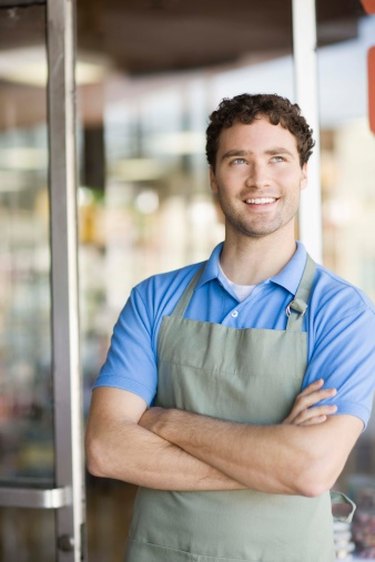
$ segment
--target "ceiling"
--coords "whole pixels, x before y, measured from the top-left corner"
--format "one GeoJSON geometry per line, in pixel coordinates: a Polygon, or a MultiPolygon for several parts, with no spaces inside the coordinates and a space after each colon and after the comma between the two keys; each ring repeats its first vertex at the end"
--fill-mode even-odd
{"type": "MultiPolygon", "coordinates": [[[[245,57],[265,57],[291,51],[291,0],[178,0],[77,0],[78,47],[81,52],[105,56],[117,68],[130,74],[142,74],[189,69],[238,61],[245,57]]],[[[324,45],[356,36],[358,18],[364,13],[359,0],[316,0],[319,44],[324,45]]]]}
{"type": "MultiPolygon", "coordinates": [[[[104,59],[116,68],[131,75],[183,70],[235,62],[242,59],[271,57],[291,51],[292,26],[291,21],[291,0],[158,0],[75,0],[77,8],[77,37],[78,51],[84,55],[104,59]]],[[[29,46],[41,41],[44,33],[43,0],[0,0],[0,46],[0,50],[29,46]]],[[[356,36],[358,18],[364,13],[360,0],[316,0],[319,44],[324,45],[356,36]]]]}
{"type": "MultiPolygon", "coordinates": [[[[228,64],[232,65],[256,62],[290,53],[292,48],[291,0],[149,0],[76,0],[78,61],[90,60],[115,70],[128,77],[154,75],[174,71],[183,71],[205,67],[209,69],[228,64]]],[[[45,118],[46,104],[43,90],[27,84],[21,62],[34,54],[30,47],[40,48],[45,42],[45,14],[42,0],[0,0],[0,130],[12,125],[32,123],[45,118]],[[9,69],[22,74],[19,85],[15,79],[4,78],[9,69]],[[18,107],[16,112],[10,106],[18,107]]],[[[325,45],[356,37],[358,20],[364,13],[360,0],[317,0],[318,44],[325,45]]],[[[80,89],[83,118],[88,122],[102,119],[101,84],[80,89]]]]}

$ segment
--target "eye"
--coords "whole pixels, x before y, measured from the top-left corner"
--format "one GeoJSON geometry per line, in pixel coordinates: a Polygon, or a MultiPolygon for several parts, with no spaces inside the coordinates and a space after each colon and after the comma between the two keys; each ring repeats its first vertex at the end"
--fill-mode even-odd
{"type": "Polygon", "coordinates": [[[271,158],[271,162],[276,163],[281,162],[285,162],[286,160],[287,159],[283,156],[279,155],[276,155],[271,158]]]}
{"type": "Polygon", "coordinates": [[[230,162],[230,164],[236,166],[240,165],[245,164],[247,163],[245,159],[240,157],[239,157],[232,159],[230,162]]]}

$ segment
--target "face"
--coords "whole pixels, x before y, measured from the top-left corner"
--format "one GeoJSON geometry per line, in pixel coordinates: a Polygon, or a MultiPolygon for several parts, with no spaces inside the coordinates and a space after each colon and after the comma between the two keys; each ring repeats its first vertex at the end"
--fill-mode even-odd
{"type": "Polygon", "coordinates": [[[306,185],[306,163],[301,169],[295,136],[280,125],[272,125],[265,116],[254,120],[252,124],[237,123],[222,131],[219,140],[215,171],[211,169],[210,176],[211,189],[217,196],[225,217],[227,239],[231,236],[243,236],[255,238],[268,236],[276,232],[294,236],[294,218],[298,209],[301,189],[306,185]]]}

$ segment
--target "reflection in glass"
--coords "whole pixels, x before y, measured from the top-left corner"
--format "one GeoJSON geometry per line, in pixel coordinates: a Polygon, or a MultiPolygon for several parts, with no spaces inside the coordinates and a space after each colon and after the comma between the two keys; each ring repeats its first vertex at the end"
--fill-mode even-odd
{"type": "Polygon", "coordinates": [[[44,42],[44,7],[27,8],[0,9],[0,34],[1,38],[0,65],[0,212],[1,235],[0,240],[0,445],[1,451],[0,480],[13,483],[24,481],[28,484],[53,478],[53,445],[50,316],[50,285],[49,224],[47,173],[48,162],[46,118],[46,82],[35,85],[39,69],[43,69],[45,76],[46,56],[44,42]],[[22,29],[22,43],[27,39],[33,46],[31,60],[25,48],[17,47],[18,29],[22,29]],[[17,77],[11,73],[9,59],[18,72],[17,77]],[[33,80],[30,85],[28,78],[30,69],[33,80]]]}
{"type": "Polygon", "coordinates": [[[53,562],[55,559],[55,542],[54,538],[55,528],[54,514],[53,510],[42,510],[15,508],[0,508],[0,562],[29,562],[33,561],[42,562],[53,562]]]}
{"type": "MultiPolygon", "coordinates": [[[[325,264],[341,276],[363,289],[375,301],[375,255],[374,232],[375,197],[374,190],[375,162],[375,139],[369,128],[367,109],[367,79],[366,70],[367,50],[374,43],[375,31],[375,16],[362,16],[359,20],[356,38],[336,45],[319,49],[319,72],[321,119],[321,154],[324,258],[325,264]]],[[[375,419],[373,415],[366,430],[360,438],[352,453],[343,473],[335,487],[339,487],[358,504],[353,523],[350,548],[355,548],[355,555],[362,559],[375,559],[374,527],[375,521],[375,419]]],[[[359,4],[353,7],[353,16],[361,9],[359,4]]],[[[318,9],[324,9],[324,0],[318,1],[318,9]]]]}

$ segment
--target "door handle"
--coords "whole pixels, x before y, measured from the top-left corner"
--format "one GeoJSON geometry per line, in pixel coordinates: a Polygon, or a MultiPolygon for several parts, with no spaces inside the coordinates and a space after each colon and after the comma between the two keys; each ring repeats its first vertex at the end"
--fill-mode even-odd
{"type": "Polygon", "coordinates": [[[0,507],[7,507],[35,508],[48,509],[57,509],[72,504],[72,493],[70,487],[65,487],[46,489],[30,488],[0,487],[0,507]]]}

